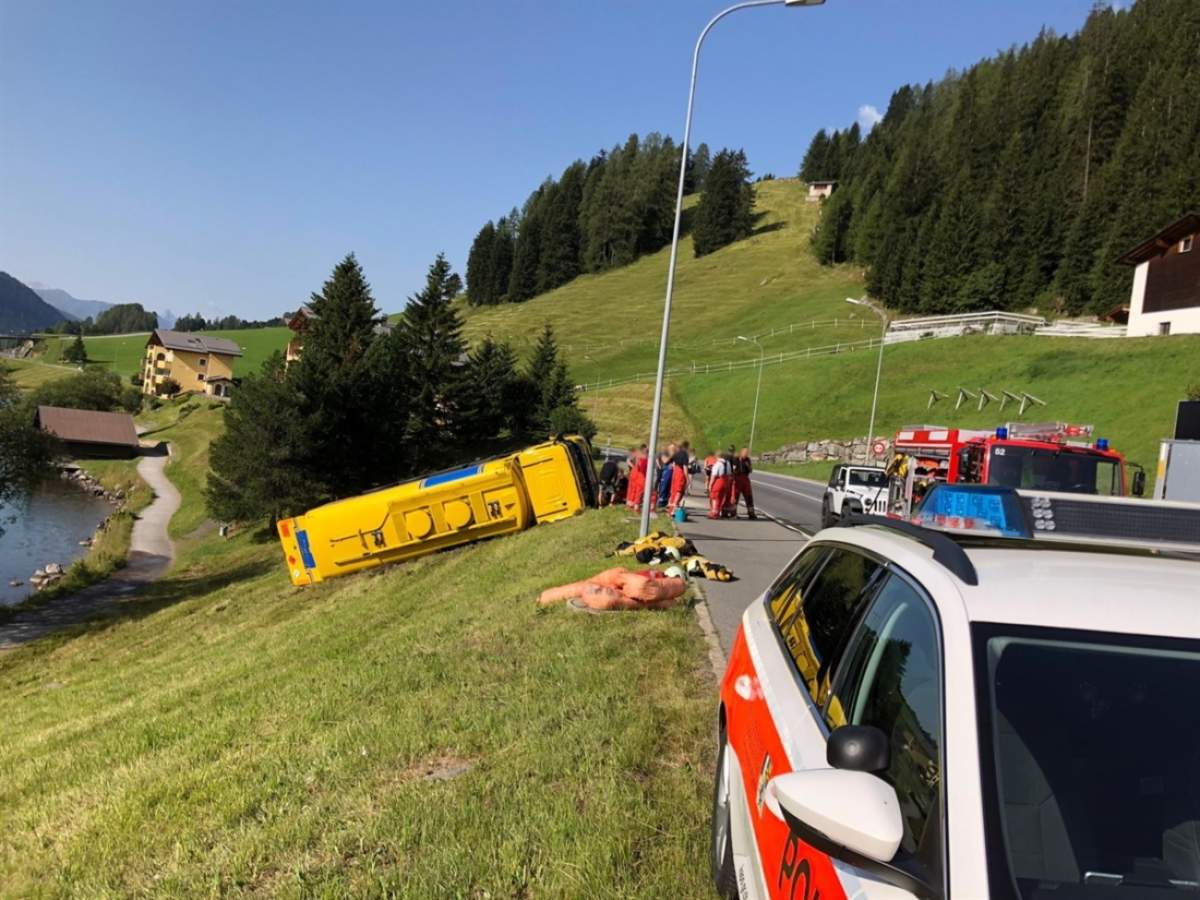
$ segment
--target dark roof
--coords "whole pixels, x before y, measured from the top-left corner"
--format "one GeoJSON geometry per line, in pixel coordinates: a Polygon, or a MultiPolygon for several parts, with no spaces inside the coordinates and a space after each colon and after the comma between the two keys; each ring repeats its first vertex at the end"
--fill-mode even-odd
{"type": "Polygon", "coordinates": [[[166,347],[172,349],[200,353],[212,353],[220,355],[241,356],[242,352],[238,344],[231,340],[198,334],[160,329],[156,329],[149,340],[152,342],[156,341],[166,347]]]}
{"type": "Polygon", "coordinates": [[[1137,265],[1162,254],[1173,244],[1185,237],[1200,232],[1200,215],[1190,212],[1161,230],[1156,234],[1127,252],[1117,260],[1120,264],[1137,265]]]}
{"type": "Polygon", "coordinates": [[[41,429],[65,441],[138,447],[139,443],[133,417],[127,413],[104,412],[47,406],[37,406],[36,422],[41,429]]]}

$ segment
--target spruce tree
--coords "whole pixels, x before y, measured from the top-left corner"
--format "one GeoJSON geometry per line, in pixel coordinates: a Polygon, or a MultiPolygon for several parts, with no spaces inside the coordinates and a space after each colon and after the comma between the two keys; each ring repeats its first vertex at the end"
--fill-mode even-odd
{"type": "Polygon", "coordinates": [[[68,346],[62,351],[62,359],[67,362],[79,365],[85,365],[88,361],[86,349],[81,336],[77,334],[68,346]]]}
{"type": "Polygon", "coordinates": [[[549,200],[537,275],[538,291],[545,292],[568,282],[580,273],[581,239],[579,221],[586,171],[584,163],[577,161],[565,169],[549,200]]]}
{"type": "Polygon", "coordinates": [[[493,292],[496,281],[493,277],[492,271],[496,229],[490,220],[480,229],[473,242],[469,252],[466,273],[467,280],[468,300],[472,306],[490,305],[495,302],[493,292]]]}
{"type": "Polygon", "coordinates": [[[489,304],[505,303],[511,277],[515,248],[515,241],[513,215],[498,219],[489,264],[490,283],[487,294],[489,304]]]}
{"type": "Polygon", "coordinates": [[[735,241],[749,236],[753,229],[754,188],[749,184],[750,173],[745,155],[742,151],[721,150],[714,159],[707,181],[706,189],[696,209],[693,229],[694,251],[697,257],[706,255],[735,241]]]}
{"type": "Polygon", "coordinates": [[[334,497],[352,494],[377,484],[382,478],[371,450],[377,446],[379,422],[386,412],[375,405],[373,376],[368,359],[381,320],[364,273],[352,253],[336,266],[320,292],[312,295],[308,305],[314,314],[306,328],[302,358],[287,369],[287,381],[297,393],[300,417],[305,421],[307,447],[311,448],[311,456],[303,462],[304,474],[316,484],[325,484],[334,497]]]}
{"type": "Polygon", "coordinates": [[[706,182],[711,166],[711,151],[706,143],[701,142],[691,154],[689,158],[687,172],[685,178],[685,194],[700,193],[704,191],[706,182]]]}
{"type": "Polygon", "coordinates": [[[302,512],[330,495],[332,486],[324,480],[322,467],[312,465],[320,450],[312,445],[309,420],[302,407],[302,401],[291,380],[285,377],[283,356],[277,352],[263,364],[261,372],[244,378],[224,412],[224,430],[210,446],[205,500],[209,513],[220,522],[251,522],[265,518],[273,520],[302,512]]]}
{"type": "Polygon", "coordinates": [[[462,322],[458,312],[450,302],[451,267],[443,254],[439,254],[428,270],[425,288],[410,300],[396,328],[396,338],[407,364],[411,395],[405,448],[414,467],[424,467],[441,460],[452,447],[461,424],[461,412],[469,385],[466,381],[464,360],[466,345],[461,335],[462,322]]]}
{"type": "Polygon", "coordinates": [[[467,369],[467,377],[470,387],[464,410],[464,427],[473,441],[480,443],[495,439],[505,428],[516,431],[523,422],[519,412],[523,399],[518,395],[523,386],[517,371],[515,354],[508,344],[495,342],[489,333],[471,353],[467,369]]]}

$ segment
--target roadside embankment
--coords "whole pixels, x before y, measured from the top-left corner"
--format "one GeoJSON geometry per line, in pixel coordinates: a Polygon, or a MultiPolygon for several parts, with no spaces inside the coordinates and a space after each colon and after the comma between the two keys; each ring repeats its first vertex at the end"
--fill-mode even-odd
{"type": "Polygon", "coordinates": [[[607,510],[305,590],[290,587],[273,537],[246,532],[225,540],[213,534],[181,543],[171,572],[121,604],[117,614],[0,656],[0,882],[15,894],[276,894],[293,888],[330,896],[387,893],[397,896],[707,896],[706,843],[711,770],[712,676],[691,610],[587,616],[561,608],[537,610],[535,596],[548,585],[580,579],[611,563],[604,554],[637,529],[622,510],[607,510]]]}

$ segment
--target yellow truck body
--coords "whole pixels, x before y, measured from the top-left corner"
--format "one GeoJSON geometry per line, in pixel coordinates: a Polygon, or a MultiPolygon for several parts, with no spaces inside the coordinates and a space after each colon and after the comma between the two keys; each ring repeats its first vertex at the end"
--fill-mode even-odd
{"type": "Polygon", "coordinates": [[[278,521],[277,528],[292,584],[307,585],[337,576],[413,558],[480,539],[515,533],[535,524],[549,523],[578,514],[595,503],[595,477],[590,461],[590,449],[583,438],[567,438],[533,446],[507,456],[486,460],[323,505],[296,517],[278,521]]]}

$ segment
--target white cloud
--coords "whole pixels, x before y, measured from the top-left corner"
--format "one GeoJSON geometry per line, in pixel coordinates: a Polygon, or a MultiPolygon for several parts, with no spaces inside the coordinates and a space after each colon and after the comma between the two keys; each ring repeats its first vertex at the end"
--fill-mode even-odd
{"type": "Polygon", "coordinates": [[[858,108],[857,120],[861,130],[864,132],[868,132],[877,124],[882,120],[883,116],[874,105],[864,104],[858,108]]]}

